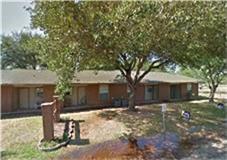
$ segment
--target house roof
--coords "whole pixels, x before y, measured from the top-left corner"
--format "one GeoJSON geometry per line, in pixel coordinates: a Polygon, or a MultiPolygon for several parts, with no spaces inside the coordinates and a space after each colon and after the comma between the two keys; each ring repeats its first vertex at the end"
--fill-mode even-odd
{"type": "MultiPolygon", "coordinates": [[[[53,72],[48,70],[30,70],[16,69],[14,70],[1,70],[1,84],[11,84],[15,85],[28,84],[55,84],[57,81],[57,77],[56,73],[53,72]]],[[[71,83],[81,83],[79,84],[86,83],[122,83],[126,82],[122,77],[119,71],[96,71],[86,70],[88,71],[84,71],[75,73],[75,76],[71,83]]],[[[142,83],[153,83],[157,82],[172,83],[188,83],[186,82],[196,83],[199,81],[198,80],[188,77],[180,75],[161,72],[151,72],[145,76],[142,81],[142,83]]]]}

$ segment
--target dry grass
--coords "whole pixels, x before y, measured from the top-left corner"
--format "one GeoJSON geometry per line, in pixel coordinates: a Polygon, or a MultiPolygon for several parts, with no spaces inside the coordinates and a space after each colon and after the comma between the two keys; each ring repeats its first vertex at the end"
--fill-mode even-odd
{"type": "MultiPolygon", "coordinates": [[[[76,147],[85,147],[89,145],[118,138],[125,134],[132,133],[137,136],[153,135],[162,131],[162,116],[160,110],[160,106],[156,105],[149,105],[147,106],[140,107],[138,112],[131,112],[125,109],[107,109],[77,113],[62,114],[61,117],[85,121],[80,123],[80,132],[82,140],[88,140],[89,144],[82,144],[78,145],[72,144],[65,148],[60,149],[60,150],[48,153],[38,151],[36,146],[39,139],[42,138],[42,121],[41,116],[37,116],[28,118],[22,118],[1,120],[2,138],[1,137],[2,159],[37,159],[41,160],[51,159],[76,147]]],[[[202,126],[209,132],[216,135],[215,137],[223,137],[219,135],[223,129],[223,122],[226,116],[225,112],[217,109],[213,106],[207,103],[194,104],[192,103],[177,103],[175,104],[168,104],[168,111],[166,117],[167,121],[166,122],[167,130],[179,133],[182,137],[186,135],[188,128],[198,126],[202,126]],[[190,122],[183,121],[180,117],[179,108],[189,110],[191,111],[193,118],[190,122]]]]}

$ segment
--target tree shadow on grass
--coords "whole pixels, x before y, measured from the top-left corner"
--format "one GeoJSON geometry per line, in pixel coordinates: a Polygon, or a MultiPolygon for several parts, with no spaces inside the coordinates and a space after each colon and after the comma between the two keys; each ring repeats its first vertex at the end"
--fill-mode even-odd
{"type": "Polygon", "coordinates": [[[112,110],[108,111],[109,110],[102,112],[101,111],[98,115],[98,116],[107,120],[110,120],[117,117],[118,115],[119,117],[119,115],[118,111],[110,111],[112,110]]]}
{"type": "MultiPolygon", "coordinates": [[[[223,110],[218,109],[212,104],[206,102],[197,104],[185,102],[181,103],[174,103],[168,104],[168,110],[165,115],[166,117],[166,127],[168,131],[176,132],[182,134],[187,134],[188,129],[195,126],[203,126],[208,129],[222,128],[223,120],[225,118],[226,112],[223,110]],[[181,110],[189,110],[192,115],[192,119],[189,121],[184,121],[181,116],[181,110]]],[[[160,106],[156,105],[145,105],[147,106],[138,107],[138,112],[133,112],[126,109],[123,109],[111,111],[105,111],[98,114],[98,116],[107,120],[111,120],[112,119],[124,123],[127,128],[131,130],[135,134],[144,135],[148,135],[162,132],[163,127],[162,118],[162,114],[160,108],[160,106]]]]}
{"type": "Polygon", "coordinates": [[[160,108],[155,107],[151,109],[152,108],[142,107],[138,107],[136,112],[125,109],[116,110],[112,111],[105,111],[98,114],[98,116],[107,120],[115,120],[119,122],[122,122],[130,131],[132,133],[135,135],[141,136],[142,135],[149,135],[160,132],[162,125],[161,123],[160,125],[161,119],[161,115],[160,108]]]}
{"type": "Polygon", "coordinates": [[[181,104],[177,104],[174,106],[172,107],[176,110],[169,113],[171,115],[172,119],[170,119],[173,123],[177,124],[178,123],[186,124],[188,128],[192,126],[206,126],[206,127],[211,129],[219,127],[221,127],[224,121],[225,116],[226,114],[225,110],[221,110],[217,108],[212,104],[206,103],[194,104],[188,103],[185,103],[181,104]],[[179,117],[180,113],[178,112],[178,116],[175,117],[178,117],[174,119],[173,116],[177,114],[174,112],[180,111],[179,110],[178,107],[182,109],[180,110],[189,110],[191,113],[192,117],[190,121],[185,123],[182,122],[184,122],[180,116],[179,117]]]}
{"type": "Polygon", "coordinates": [[[206,103],[195,104],[187,103],[180,104],[182,109],[188,110],[189,108],[193,118],[189,121],[184,121],[179,115],[177,118],[173,118],[177,110],[176,107],[180,106],[176,103],[174,107],[172,107],[176,109],[169,113],[170,118],[169,119],[170,123],[175,124],[176,131],[180,133],[182,141],[180,154],[181,158],[189,156],[193,159],[210,159],[214,158],[219,159],[225,159],[227,155],[225,148],[227,147],[227,143],[223,141],[227,139],[227,138],[223,131],[224,119],[226,114],[225,110],[221,110],[215,107],[216,106],[212,104],[206,103]]]}
{"type": "MultiPolygon", "coordinates": [[[[210,159],[214,158],[219,159],[225,159],[227,155],[227,151],[224,149],[227,147],[227,143],[225,142],[227,138],[223,131],[223,119],[225,118],[226,112],[223,110],[216,109],[214,105],[207,103],[192,104],[186,102],[184,103],[178,103],[168,104],[168,110],[166,114],[166,125],[167,131],[173,131],[179,133],[181,138],[181,143],[179,148],[179,152],[177,156],[180,159],[189,157],[189,159],[210,159]],[[182,119],[180,110],[187,110],[189,109],[192,115],[192,119],[189,121],[185,121],[182,119]]],[[[160,107],[155,106],[154,105],[139,108],[137,112],[133,112],[126,110],[105,111],[97,115],[108,120],[115,120],[124,123],[127,128],[131,129],[131,132],[136,135],[142,135],[144,136],[156,133],[160,133],[162,130],[162,115],[160,111],[160,107]]]]}
{"type": "Polygon", "coordinates": [[[225,135],[221,134],[217,132],[210,131],[206,131],[202,129],[199,130],[189,135],[181,137],[181,142],[178,153],[177,158],[180,159],[190,157],[190,159],[226,159],[227,154],[227,150],[226,149],[227,145],[225,141],[222,139],[226,139],[225,135]]]}

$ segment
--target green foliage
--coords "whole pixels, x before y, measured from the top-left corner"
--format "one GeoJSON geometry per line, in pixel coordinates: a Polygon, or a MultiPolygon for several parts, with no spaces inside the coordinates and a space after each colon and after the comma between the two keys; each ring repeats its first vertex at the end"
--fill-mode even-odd
{"type": "Polygon", "coordinates": [[[61,150],[50,152],[43,152],[37,149],[37,142],[33,142],[31,145],[31,143],[23,144],[17,144],[12,147],[13,148],[8,148],[7,150],[3,151],[2,156],[1,158],[7,160],[16,160],[21,159],[32,160],[37,159],[41,160],[52,159],[58,155],[61,154],[61,150]]]}
{"type": "Polygon", "coordinates": [[[217,87],[219,83],[220,84],[224,77],[225,62],[225,60],[223,58],[219,57],[213,57],[210,59],[206,59],[207,61],[202,64],[205,64],[201,66],[200,71],[202,78],[207,82],[209,86],[216,85],[217,87]]]}
{"type": "Polygon", "coordinates": [[[203,21],[199,21],[197,22],[197,26],[193,27],[190,36],[192,37],[191,41],[188,42],[187,47],[185,47],[185,54],[190,56],[191,61],[189,61],[188,66],[193,67],[200,68],[202,63],[207,61],[207,59],[212,59],[212,58],[217,56],[218,57],[224,58],[223,56],[225,55],[226,51],[226,44],[225,46],[226,38],[226,25],[225,27],[226,19],[225,12],[226,8],[226,4],[227,3],[219,1],[221,2],[216,2],[204,3],[204,9],[201,9],[200,14],[203,14],[200,16],[204,19],[203,21]]]}
{"type": "Polygon", "coordinates": [[[205,57],[201,60],[197,60],[199,61],[201,66],[199,67],[185,68],[181,70],[181,73],[186,75],[192,77],[202,80],[208,86],[210,90],[210,95],[209,97],[211,102],[213,101],[214,95],[219,84],[223,83],[224,81],[225,74],[224,73],[226,65],[225,59],[217,56],[216,56],[208,58],[206,57],[205,57]]]}
{"type": "Polygon", "coordinates": [[[223,84],[227,84],[227,75],[224,75],[224,77],[222,83],[223,84]]]}
{"type": "Polygon", "coordinates": [[[185,75],[188,76],[196,78],[201,80],[207,84],[207,86],[217,85],[218,86],[223,81],[225,76],[224,72],[225,68],[225,59],[221,58],[216,56],[217,57],[211,57],[210,59],[206,58],[203,59],[204,62],[199,64],[202,65],[198,68],[194,67],[192,68],[182,68],[180,72],[185,75]]]}
{"type": "Polygon", "coordinates": [[[185,49],[185,54],[191,55],[189,63],[185,65],[187,69],[183,71],[186,72],[194,77],[199,78],[205,82],[210,89],[210,101],[213,101],[214,94],[218,86],[222,81],[224,77],[224,71],[226,68],[226,18],[225,14],[226,8],[226,2],[220,2],[216,3],[215,2],[206,4],[209,8],[209,10],[205,10],[205,16],[204,17],[206,21],[202,22],[199,22],[200,26],[194,27],[193,32],[193,41],[190,41],[185,49]]]}
{"type": "MultiPolygon", "coordinates": [[[[119,69],[129,84],[131,91],[144,77],[148,73],[154,68],[158,68],[170,62],[182,64],[193,64],[197,58],[204,54],[202,47],[205,43],[201,39],[206,41],[205,35],[215,34],[219,32],[218,28],[223,27],[223,11],[225,2],[211,2],[191,1],[187,2],[175,1],[171,2],[165,1],[144,1],[128,2],[120,1],[96,2],[80,1],[76,3],[73,1],[59,1],[55,2],[41,1],[35,1],[34,9],[30,9],[33,27],[42,29],[47,37],[44,43],[43,41],[42,58],[48,64],[49,68],[57,72],[59,79],[57,90],[62,95],[68,91],[70,87],[70,82],[74,75],[74,70],[93,69],[119,69]],[[215,30],[208,26],[217,23],[215,30]],[[135,74],[131,73],[135,70],[135,74]],[[143,68],[146,71],[142,72],[143,68]]],[[[214,41],[223,42],[217,35],[214,41]]]]}
{"type": "Polygon", "coordinates": [[[12,35],[6,36],[2,36],[1,52],[2,50],[1,59],[2,62],[1,67],[2,69],[11,68],[16,68],[31,69],[35,69],[37,65],[41,65],[40,60],[38,56],[39,47],[36,45],[37,41],[43,38],[39,35],[30,33],[23,32],[19,32],[21,33],[12,33],[12,35]]]}
{"type": "Polygon", "coordinates": [[[201,80],[203,80],[201,78],[198,70],[190,68],[181,68],[179,72],[180,72],[180,74],[190,77],[195,78],[201,80]]]}
{"type": "Polygon", "coordinates": [[[63,141],[69,140],[68,139],[68,133],[64,132],[63,135],[63,141]]]}

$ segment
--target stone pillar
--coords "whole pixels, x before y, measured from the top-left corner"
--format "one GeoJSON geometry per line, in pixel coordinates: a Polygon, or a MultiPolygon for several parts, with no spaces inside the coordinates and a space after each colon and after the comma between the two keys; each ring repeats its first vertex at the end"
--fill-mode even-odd
{"type": "Polygon", "coordinates": [[[60,100],[59,101],[59,96],[55,95],[54,97],[53,95],[54,103],[54,115],[53,113],[54,117],[54,121],[57,122],[61,121],[60,120],[60,114],[62,106],[61,108],[61,106],[62,104],[60,100]]]}
{"type": "Polygon", "coordinates": [[[42,113],[43,125],[43,132],[44,140],[50,140],[54,139],[54,126],[53,111],[53,102],[49,102],[51,103],[42,103],[41,106],[42,113]]]}

